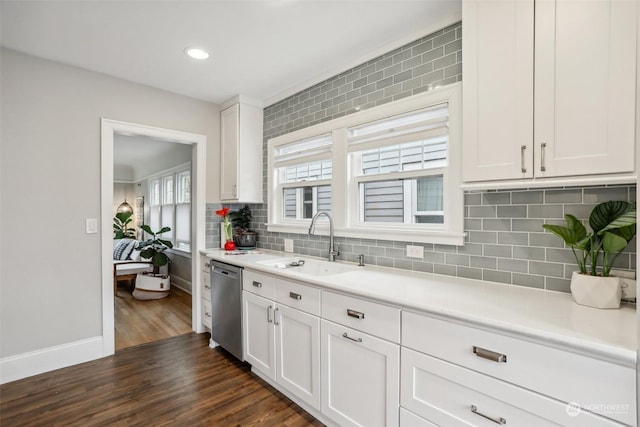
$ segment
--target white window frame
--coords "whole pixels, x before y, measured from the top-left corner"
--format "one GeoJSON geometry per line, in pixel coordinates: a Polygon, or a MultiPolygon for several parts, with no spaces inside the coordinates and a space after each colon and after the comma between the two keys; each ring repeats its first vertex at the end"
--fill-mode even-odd
{"type": "MultiPolygon", "coordinates": [[[[171,238],[166,240],[171,240],[174,246],[172,250],[184,253],[191,253],[191,249],[179,248],[180,242],[176,240],[176,232],[177,206],[186,204],[191,205],[191,196],[188,202],[182,203],[178,203],[179,178],[182,174],[187,173],[191,175],[191,163],[189,162],[147,177],[150,205],[151,209],[155,207],[159,209],[160,223],[163,224],[163,207],[171,206],[172,210],[171,238]],[[154,203],[152,195],[154,181],[159,183],[159,194],[160,198],[159,203],[154,203]],[[170,179],[172,183],[172,201],[166,200],[166,182],[170,179]]],[[[191,211],[190,214],[190,229],[193,225],[191,223],[191,211]]],[[[193,242],[188,242],[191,248],[193,242]]],[[[147,223],[148,218],[145,218],[145,223],[147,223]]],[[[191,236],[191,231],[187,234],[191,236]]]]}
{"type": "MultiPolygon", "coordinates": [[[[345,116],[268,140],[268,217],[267,230],[275,232],[307,233],[310,219],[289,221],[283,219],[282,183],[279,183],[277,171],[274,167],[274,152],[279,146],[310,138],[316,135],[332,133],[332,180],[313,181],[313,185],[332,185],[332,214],[335,236],[455,245],[460,246],[464,244],[464,196],[461,187],[461,140],[462,134],[461,95],[461,83],[455,83],[413,96],[345,116]],[[393,177],[389,174],[355,176],[347,148],[347,128],[436,105],[448,103],[449,121],[447,167],[393,173],[393,177]],[[443,175],[443,208],[445,215],[443,224],[362,223],[358,219],[360,198],[357,189],[358,182],[377,181],[395,178],[413,178],[430,175],[443,175]]],[[[318,234],[328,234],[328,224],[318,224],[318,234]]],[[[291,183],[293,187],[299,187],[303,183],[291,183]]]]}

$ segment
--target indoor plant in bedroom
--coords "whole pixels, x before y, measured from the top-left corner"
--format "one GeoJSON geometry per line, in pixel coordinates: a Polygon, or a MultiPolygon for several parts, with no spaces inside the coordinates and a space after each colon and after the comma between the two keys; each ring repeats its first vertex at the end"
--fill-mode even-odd
{"type": "Polygon", "coordinates": [[[114,239],[121,239],[125,238],[134,239],[136,238],[136,233],[134,228],[130,228],[130,226],[133,221],[133,212],[126,211],[124,212],[118,212],[113,219],[114,239]]]}
{"type": "Polygon", "coordinates": [[[238,248],[247,249],[251,249],[256,247],[257,233],[250,229],[250,225],[252,217],[251,210],[247,204],[243,208],[229,214],[233,226],[234,236],[234,242],[238,248]]]}
{"type": "Polygon", "coordinates": [[[567,246],[571,248],[576,260],[579,271],[573,272],[571,280],[571,292],[576,303],[597,308],[619,308],[621,297],[621,289],[618,277],[611,276],[611,269],[616,258],[627,246],[629,242],[636,234],[636,212],[634,204],[623,201],[608,201],[595,206],[589,217],[589,225],[592,231],[588,232],[580,220],[569,214],[565,215],[567,226],[548,224],[544,224],[543,228],[562,238],[567,246]]]}
{"type": "Polygon", "coordinates": [[[153,272],[138,274],[133,295],[136,299],[159,299],[167,296],[170,289],[170,275],[160,273],[160,268],[170,263],[170,260],[165,251],[172,248],[173,246],[171,241],[160,238],[161,234],[172,230],[170,227],[164,227],[155,233],[148,225],[141,225],[142,230],[152,237],[140,242],[136,248],[140,253],[141,258],[150,260],[153,265],[153,272]]]}

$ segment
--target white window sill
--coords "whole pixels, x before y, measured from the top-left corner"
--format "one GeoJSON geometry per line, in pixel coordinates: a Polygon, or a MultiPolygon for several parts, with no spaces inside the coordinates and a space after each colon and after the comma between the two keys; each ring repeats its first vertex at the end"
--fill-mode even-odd
{"type": "MultiPolygon", "coordinates": [[[[463,246],[464,244],[465,233],[460,233],[419,229],[405,229],[365,228],[353,228],[337,229],[334,229],[334,236],[341,237],[358,238],[378,240],[401,241],[420,243],[442,244],[446,245],[463,246]]],[[[308,234],[309,225],[271,224],[267,224],[267,230],[270,232],[276,232],[300,234],[308,234]]],[[[318,223],[314,235],[328,235],[328,225],[318,223]]]]}

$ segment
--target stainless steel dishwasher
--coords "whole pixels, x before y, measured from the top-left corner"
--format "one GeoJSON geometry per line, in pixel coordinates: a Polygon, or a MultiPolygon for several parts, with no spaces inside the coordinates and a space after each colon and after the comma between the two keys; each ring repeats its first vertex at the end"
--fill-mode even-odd
{"type": "Polygon", "coordinates": [[[240,360],[243,360],[242,331],[242,268],[212,260],[210,270],[211,288],[212,322],[211,328],[213,341],[240,360]]]}

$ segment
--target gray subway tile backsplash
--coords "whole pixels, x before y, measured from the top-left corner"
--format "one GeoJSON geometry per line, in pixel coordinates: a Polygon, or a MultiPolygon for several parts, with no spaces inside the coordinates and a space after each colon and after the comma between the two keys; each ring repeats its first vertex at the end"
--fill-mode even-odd
{"type": "MultiPolygon", "coordinates": [[[[566,213],[574,214],[585,223],[592,208],[601,201],[612,200],[636,201],[635,185],[591,186],[590,187],[473,191],[464,194],[465,246],[454,246],[368,239],[336,238],[341,252],[339,259],[356,262],[359,254],[364,254],[366,264],[476,279],[564,292],[569,292],[569,279],[577,267],[572,253],[560,239],[541,228],[544,223],[562,224],[566,213]],[[406,258],[407,243],[425,247],[423,259],[406,258]]],[[[266,198],[266,141],[271,138],[364,109],[429,90],[436,86],[462,80],[461,24],[457,23],[337,75],[265,108],[264,113],[264,188],[266,198]]],[[[328,237],[300,234],[267,232],[267,204],[251,204],[254,228],[259,232],[258,246],[266,249],[283,250],[284,238],[293,239],[295,252],[305,255],[325,257],[328,249],[328,237]]],[[[220,240],[219,218],[214,214],[220,204],[209,204],[206,213],[206,246],[218,247],[220,240]]],[[[635,239],[615,263],[618,268],[636,270],[635,239]]],[[[232,210],[241,208],[245,204],[233,204],[232,210]]]]}

